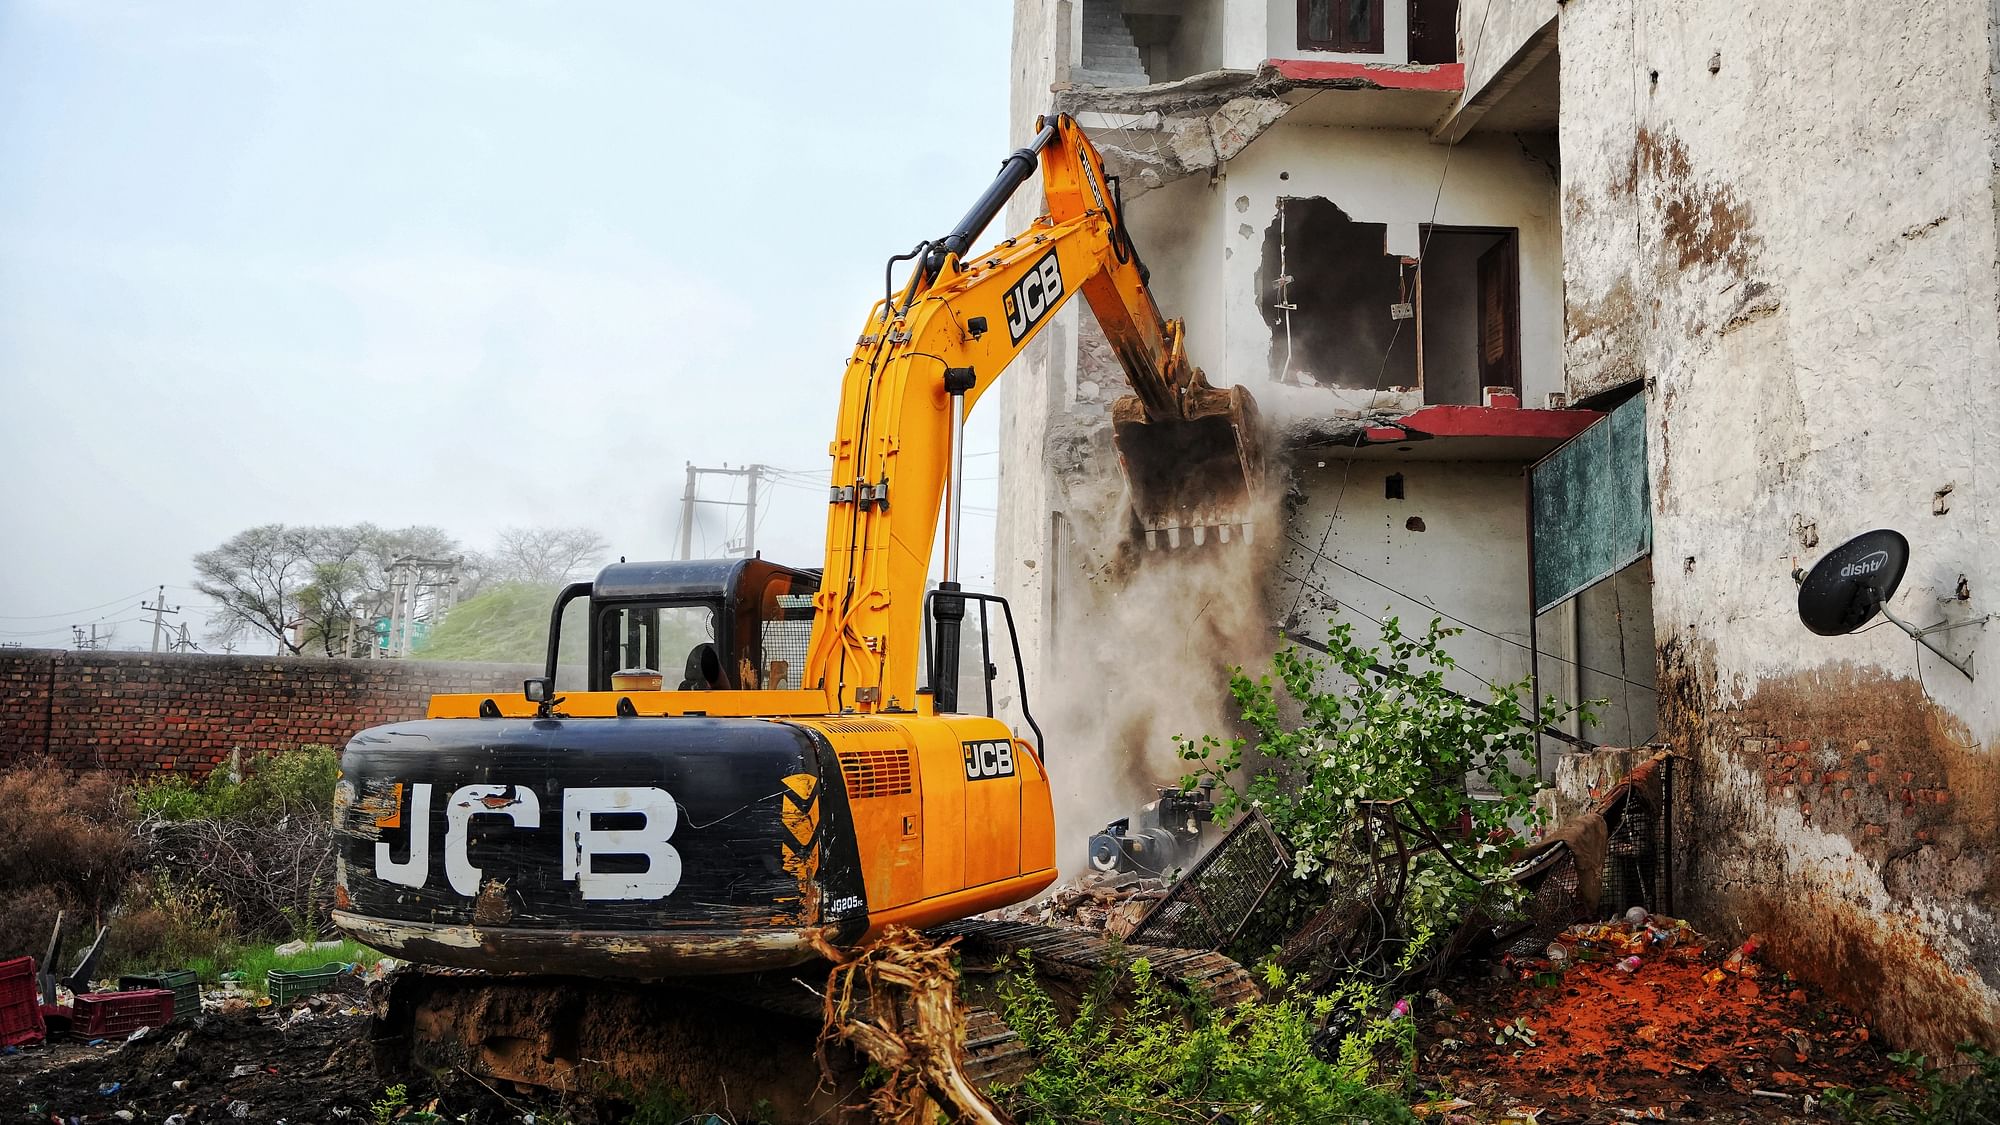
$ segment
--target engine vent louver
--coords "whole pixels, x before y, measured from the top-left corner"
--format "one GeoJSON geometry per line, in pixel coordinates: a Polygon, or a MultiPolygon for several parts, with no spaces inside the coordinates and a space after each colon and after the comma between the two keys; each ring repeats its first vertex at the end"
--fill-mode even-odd
{"type": "Polygon", "coordinates": [[[845,750],[839,755],[848,798],[856,800],[908,794],[912,792],[912,770],[910,752],[907,748],[845,750]]]}
{"type": "Polygon", "coordinates": [[[819,724],[829,730],[845,733],[889,733],[899,731],[899,727],[881,720],[861,718],[819,720],[819,724]]]}

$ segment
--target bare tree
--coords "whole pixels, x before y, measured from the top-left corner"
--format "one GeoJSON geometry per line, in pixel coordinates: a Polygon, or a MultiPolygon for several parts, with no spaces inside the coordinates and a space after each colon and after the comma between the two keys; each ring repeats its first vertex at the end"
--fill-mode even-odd
{"type": "Polygon", "coordinates": [[[289,628],[298,609],[298,592],[305,583],[312,565],[304,530],[273,523],[241,531],[219,546],[194,556],[195,587],[218,604],[210,619],[211,637],[219,641],[237,642],[247,633],[259,633],[270,637],[286,652],[297,655],[302,646],[293,642],[289,628]]]}
{"type": "Polygon", "coordinates": [[[195,556],[196,587],[219,604],[209,623],[215,640],[234,642],[246,634],[269,635],[285,652],[296,655],[311,647],[329,655],[346,655],[348,625],[359,617],[376,614],[387,604],[391,570],[397,559],[412,556],[431,558],[450,557],[458,551],[456,541],[437,527],[419,526],[391,530],[364,523],[359,525],[290,527],[276,523],[240,532],[217,548],[195,556]]]}
{"type": "Polygon", "coordinates": [[[499,533],[495,549],[481,560],[481,581],[486,582],[517,582],[551,585],[567,582],[597,564],[610,547],[602,535],[587,527],[546,527],[542,528],[509,528],[499,533]]]}

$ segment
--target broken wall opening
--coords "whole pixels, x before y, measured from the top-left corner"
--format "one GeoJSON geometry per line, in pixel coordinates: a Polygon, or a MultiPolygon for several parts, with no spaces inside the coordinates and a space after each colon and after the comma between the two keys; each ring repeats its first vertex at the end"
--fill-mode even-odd
{"type": "Polygon", "coordinates": [[[1426,403],[1479,405],[1486,387],[1521,388],[1518,234],[1514,229],[1409,225],[1393,231],[1389,224],[1357,222],[1327,198],[1280,198],[1278,215],[1266,234],[1262,267],[1265,318],[1272,328],[1271,362],[1281,381],[1299,385],[1371,389],[1422,387],[1426,403]],[[1407,255],[1390,252],[1396,241],[1407,242],[1407,255]]]}
{"type": "Polygon", "coordinates": [[[1412,299],[1415,269],[1385,254],[1387,224],[1356,222],[1329,199],[1284,197],[1278,200],[1278,214],[1265,236],[1261,270],[1264,316],[1272,331],[1271,364],[1281,382],[1297,385],[1370,389],[1417,386],[1417,337],[1400,308],[1412,299]]]}

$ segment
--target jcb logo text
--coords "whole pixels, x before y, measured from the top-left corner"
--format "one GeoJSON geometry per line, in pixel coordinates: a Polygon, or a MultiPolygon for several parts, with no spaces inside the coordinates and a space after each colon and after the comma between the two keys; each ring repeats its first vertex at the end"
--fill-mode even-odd
{"type": "Polygon", "coordinates": [[[1013,343],[1019,344],[1028,332],[1058,303],[1064,292],[1056,251],[1051,249],[1022,280],[1016,283],[1004,296],[1003,307],[1013,343]]]}
{"type": "Polygon", "coordinates": [[[965,741],[962,746],[966,779],[977,780],[1013,776],[1015,772],[1012,742],[1007,740],[965,741]]]}

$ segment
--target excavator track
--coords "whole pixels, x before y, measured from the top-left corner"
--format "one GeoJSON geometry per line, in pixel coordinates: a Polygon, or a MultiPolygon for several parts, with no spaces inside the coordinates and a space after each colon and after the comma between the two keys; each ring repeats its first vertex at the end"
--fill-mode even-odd
{"type": "Polygon", "coordinates": [[[1093,985],[1105,970],[1144,956],[1156,977],[1170,982],[1221,1010],[1261,995],[1253,977],[1236,961],[1216,952],[1125,944],[1100,932],[1008,921],[969,919],[943,925],[925,932],[940,939],[957,937],[966,975],[993,970],[1025,951],[1038,978],[1046,982],[1055,979],[1081,986],[1093,985]]]}
{"type": "MultiPolygon", "coordinates": [[[[857,1104],[866,1061],[832,1046],[827,1052],[831,1081],[822,1081],[817,1053],[828,966],[820,962],[789,971],[688,977],[645,983],[409,965],[395,972],[375,990],[373,1034],[377,1066],[386,1071],[462,1072],[488,1082],[578,1095],[633,1096],[663,1088],[698,1104],[761,1103],[772,1121],[841,1120],[842,1106],[857,1104]]],[[[998,1010],[992,987],[1002,973],[1025,967],[1060,1004],[1104,983],[1117,990],[1117,968],[1143,955],[1157,978],[1221,1008],[1258,996],[1255,980],[1234,961],[1213,952],[1126,945],[1099,933],[1014,922],[971,919],[925,931],[938,941],[956,939],[965,1007],[965,1074],[982,1088],[1013,1084],[1033,1068],[1034,1058],[998,1010]]]]}

